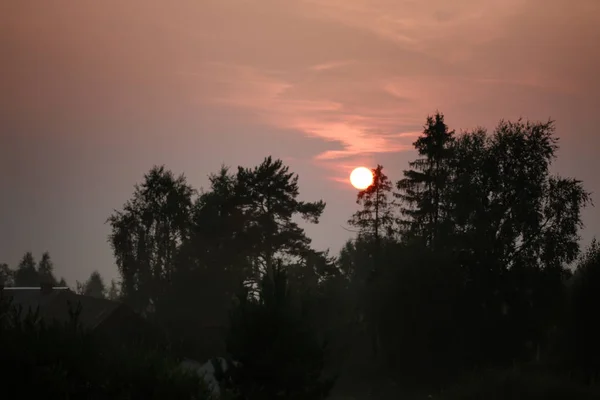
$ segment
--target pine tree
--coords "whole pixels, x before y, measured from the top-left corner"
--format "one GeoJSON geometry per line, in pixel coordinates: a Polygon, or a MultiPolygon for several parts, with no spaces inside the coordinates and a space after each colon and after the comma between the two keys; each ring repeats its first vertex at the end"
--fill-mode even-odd
{"type": "Polygon", "coordinates": [[[317,223],[325,207],[325,203],[321,201],[311,202],[304,202],[297,199],[299,194],[298,175],[289,171],[289,167],[285,166],[281,160],[277,160],[267,157],[260,165],[252,169],[239,167],[237,175],[237,186],[236,191],[242,203],[246,219],[248,223],[245,230],[248,240],[252,239],[253,249],[251,250],[256,265],[254,279],[258,280],[263,273],[270,272],[279,258],[299,258],[309,250],[311,240],[292,218],[298,215],[308,222],[317,223]]]}
{"type": "Polygon", "coordinates": [[[86,282],[82,284],[78,282],[78,292],[83,295],[98,298],[106,298],[106,287],[102,278],[98,271],[93,271],[90,276],[86,282]]]}
{"type": "Polygon", "coordinates": [[[36,268],[36,263],[34,258],[31,252],[27,252],[23,257],[17,268],[15,272],[14,281],[15,286],[20,287],[34,287],[39,286],[40,282],[39,276],[38,272],[36,268]]]}
{"type": "Polygon", "coordinates": [[[422,238],[426,244],[434,247],[441,232],[441,226],[448,211],[443,198],[451,176],[448,162],[451,155],[454,138],[454,131],[450,131],[444,120],[444,116],[438,112],[433,116],[428,117],[423,133],[413,145],[418,152],[419,158],[409,163],[410,169],[404,171],[404,178],[396,183],[398,191],[396,195],[404,204],[401,209],[401,213],[406,218],[401,221],[404,227],[405,233],[413,237],[422,238]]]}
{"type": "Polygon", "coordinates": [[[39,279],[41,284],[49,284],[56,287],[57,281],[53,272],[54,267],[49,253],[45,252],[42,256],[42,259],[39,261],[38,268],[39,279]]]}
{"type": "Polygon", "coordinates": [[[380,164],[373,171],[373,183],[367,188],[358,192],[356,203],[363,208],[354,213],[352,217],[347,223],[359,229],[359,235],[365,239],[374,243],[374,251],[379,252],[382,237],[392,237],[394,233],[394,223],[396,219],[394,213],[394,204],[390,196],[392,192],[392,185],[390,180],[383,172],[383,168],[380,164]]]}

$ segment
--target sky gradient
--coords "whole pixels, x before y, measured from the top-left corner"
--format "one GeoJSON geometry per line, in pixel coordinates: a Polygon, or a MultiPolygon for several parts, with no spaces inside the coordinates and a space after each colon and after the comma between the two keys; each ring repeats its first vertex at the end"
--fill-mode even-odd
{"type": "MultiPolygon", "coordinates": [[[[598,150],[600,146],[600,55],[599,0],[413,0],[183,0],[171,1],[139,0],[19,0],[0,3],[0,261],[14,266],[25,251],[33,251],[38,259],[46,249],[52,254],[58,276],[65,276],[71,285],[97,269],[108,279],[118,276],[107,238],[106,218],[132,195],[133,187],[154,164],[164,164],[177,173],[184,172],[195,188],[206,187],[208,174],[217,171],[221,164],[255,166],[267,155],[282,158],[300,177],[301,197],[306,200],[324,199],[328,204],[320,225],[307,229],[316,247],[337,250],[350,235],[342,227],[355,209],[355,191],[347,181],[352,167],[381,165],[394,182],[414,155],[411,145],[428,115],[441,110],[452,129],[460,130],[483,126],[492,129],[501,118],[555,119],[562,146],[554,172],[582,179],[589,191],[600,193],[598,150]]],[[[585,244],[600,230],[600,212],[592,207],[585,212],[585,244]]]]}

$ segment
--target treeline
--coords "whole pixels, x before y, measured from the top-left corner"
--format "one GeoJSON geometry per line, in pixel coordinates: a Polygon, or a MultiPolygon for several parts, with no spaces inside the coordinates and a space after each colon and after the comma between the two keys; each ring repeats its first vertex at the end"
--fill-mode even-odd
{"type": "MultiPolygon", "coordinates": [[[[54,273],[54,265],[51,259],[49,252],[44,252],[40,261],[36,263],[35,258],[31,252],[26,252],[19,263],[16,268],[12,269],[5,263],[0,264],[0,286],[5,287],[39,287],[45,285],[50,285],[54,287],[70,287],[64,278],[58,280],[54,273]]],[[[115,280],[111,280],[110,286],[107,287],[102,277],[98,271],[93,271],[85,282],[76,282],[74,289],[77,293],[99,298],[107,298],[113,300],[119,300],[119,287],[115,280]]]]}
{"type": "Polygon", "coordinates": [[[358,211],[348,221],[356,233],[336,257],[313,248],[299,221],[318,223],[326,203],[299,201],[298,176],[280,161],[269,157],[256,167],[223,168],[211,175],[209,188],[197,192],[182,175],[177,176],[162,166],[151,168],[125,205],[108,218],[112,230],[109,238],[120,274],[119,298],[166,330],[172,354],[201,360],[226,354],[242,363],[232,381],[241,398],[323,399],[339,375],[339,382],[371,379],[373,387],[390,378],[406,391],[445,391],[448,398],[494,398],[529,395],[544,399],[561,393],[569,398],[593,398],[593,385],[600,372],[600,346],[593,312],[600,295],[600,247],[595,243],[580,255],[581,211],[592,201],[580,181],[551,174],[550,169],[559,148],[553,122],[501,121],[492,133],[481,128],[456,135],[439,112],[427,119],[423,132],[414,144],[418,156],[394,183],[379,164],[374,170],[374,184],[357,194],[358,211]],[[470,376],[469,383],[455,386],[470,376]]]}
{"type": "Polygon", "coordinates": [[[423,133],[414,144],[419,156],[403,173],[403,178],[392,185],[380,166],[374,170],[375,183],[357,196],[361,208],[349,222],[358,229],[357,238],[346,245],[339,259],[339,266],[350,275],[350,286],[371,340],[373,358],[382,369],[418,385],[445,387],[471,371],[533,364],[559,370],[588,385],[597,376],[600,354],[591,335],[590,297],[599,281],[594,281],[594,273],[582,272],[600,268],[598,247],[594,244],[577,263],[582,210],[591,200],[579,180],[552,175],[549,170],[559,148],[553,122],[538,123],[501,121],[492,134],[482,129],[457,135],[447,127],[441,114],[429,117],[423,133]],[[576,277],[569,268],[575,261],[576,277]]]}

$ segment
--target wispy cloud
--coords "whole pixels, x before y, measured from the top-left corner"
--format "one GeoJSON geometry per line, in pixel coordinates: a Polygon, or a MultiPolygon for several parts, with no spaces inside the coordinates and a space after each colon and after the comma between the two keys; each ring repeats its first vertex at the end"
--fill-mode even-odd
{"type": "Polygon", "coordinates": [[[335,69],[346,66],[353,63],[355,61],[331,61],[333,62],[329,62],[315,65],[310,67],[311,70],[316,71],[323,71],[335,69]]]}
{"type": "MultiPolygon", "coordinates": [[[[411,135],[401,124],[401,113],[395,113],[395,108],[380,103],[368,104],[360,104],[356,98],[362,92],[367,95],[384,94],[369,82],[365,87],[355,87],[356,93],[350,92],[340,98],[340,92],[335,87],[329,94],[327,90],[309,93],[301,89],[316,84],[307,81],[318,81],[318,85],[331,86],[333,82],[327,79],[319,82],[319,72],[344,65],[339,63],[321,64],[318,68],[311,68],[301,76],[290,77],[283,71],[265,71],[250,66],[205,64],[201,75],[210,76],[213,95],[203,97],[203,101],[224,106],[237,108],[250,112],[258,121],[278,128],[295,130],[306,135],[339,144],[339,149],[315,155],[316,160],[330,160],[371,153],[385,153],[401,151],[407,148],[405,138],[411,135]]],[[[392,103],[401,101],[390,97],[388,101],[392,103]]],[[[338,81],[334,86],[341,85],[338,81]]]]}
{"type": "MultiPolygon", "coordinates": [[[[557,79],[557,72],[547,66],[548,60],[553,58],[551,51],[536,60],[524,43],[536,43],[526,26],[521,24],[536,8],[527,0],[462,0],[454,3],[438,0],[426,3],[409,0],[301,0],[289,8],[269,1],[269,13],[278,18],[275,24],[258,27],[253,31],[254,55],[242,50],[243,54],[217,64],[204,63],[197,68],[204,77],[202,101],[242,110],[259,123],[321,139],[339,147],[315,155],[315,160],[330,161],[367,154],[381,154],[399,152],[409,149],[427,114],[437,109],[444,111],[464,108],[477,101],[502,105],[502,98],[491,98],[489,94],[512,87],[516,90],[545,93],[575,94],[579,88],[574,80],[557,79]],[[300,26],[304,28],[302,35],[298,34],[300,26]]],[[[537,17],[552,22],[559,15],[551,8],[539,12],[537,17]]],[[[239,35],[237,48],[245,49],[245,38],[239,35]]],[[[248,19],[254,18],[250,9],[243,9],[248,19]]]]}

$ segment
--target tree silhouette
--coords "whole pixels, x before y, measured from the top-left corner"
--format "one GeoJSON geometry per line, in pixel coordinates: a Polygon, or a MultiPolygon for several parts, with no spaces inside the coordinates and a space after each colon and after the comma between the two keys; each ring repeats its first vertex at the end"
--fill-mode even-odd
{"type": "Polygon", "coordinates": [[[40,282],[39,276],[38,272],[36,268],[36,263],[32,253],[27,251],[20,262],[14,275],[14,282],[15,286],[20,287],[30,287],[39,286],[40,282]]]}
{"type": "Polygon", "coordinates": [[[88,279],[83,284],[78,282],[78,286],[77,290],[80,294],[97,298],[101,298],[103,299],[107,297],[107,290],[103,279],[98,271],[93,271],[88,279]]]}
{"type": "Polygon", "coordinates": [[[374,179],[372,184],[366,189],[359,191],[356,202],[361,206],[360,210],[356,211],[348,222],[350,225],[359,229],[359,235],[365,236],[373,241],[377,248],[383,236],[392,237],[394,233],[394,224],[396,220],[393,200],[390,198],[392,193],[392,185],[390,180],[383,172],[383,167],[379,165],[372,170],[374,179]]]}
{"type": "Polygon", "coordinates": [[[144,182],[140,185],[136,185],[132,199],[126,202],[122,211],[116,211],[108,220],[112,230],[109,240],[114,252],[122,280],[122,292],[125,301],[138,310],[147,310],[151,304],[156,305],[171,279],[175,269],[178,250],[181,244],[189,235],[190,217],[194,190],[188,185],[184,176],[175,177],[171,171],[166,170],[164,166],[155,166],[144,177],[144,182]]]}
{"type": "Polygon", "coordinates": [[[38,267],[38,272],[40,283],[45,284],[49,284],[54,286],[57,284],[57,280],[54,275],[54,268],[49,252],[44,252],[41,259],[39,262],[38,267]]]}
{"type": "Polygon", "coordinates": [[[5,287],[9,287],[14,285],[14,273],[6,263],[1,263],[0,266],[0,286],[5,287]]]}
{"type": "Polygon", "coordinates": [[[450,173],[448,169],[448,160],[451,155],[454,138],[454,131],[450,131],[444,120],[444,115],[438,112],[433,116],[428,117],[423,133],[413,144],[419,155],[421,157],[409,163],[410,169],[404,171],[404,178],[397,182],[396,186],[399,191],[395,194],[402,202],[401,213],[405,217],[402,221],[406,235],[422,238],[426,244],[436,247],[436,236],[440,235],[441,221],[447,211],[444,199],[445,192],[449,185],[450,173]]]}
{"type": "Polygon", "coordinates": [[[299,257],[308,250],[311,240],[292,218],[297,215],[301,216],[306,222],[317,223],[325,207],[325,203],[321,200],[316,202],[305,202],[297,200],[299,193],[298,178],[296,174],[289,172],[289,167],[285,166],[281,160],[277,160],[267,157],[260,165],[252,169],[239,167],[237,175],[237,192],[242,202],[245,215],[249,223],[246,227],[247,237],[254,238],[253,247],[254,279],[260,279],[261,275],[270,271],[277,259],[299,257]]]}
{"type": "MultiPolygon", "coordinates": [[[[497,352],[495,358],[523,357],[525,342],[540,343],[544,331],[551,322],[560,301],[566,265],[574,260],[578,252],[578,232],[581,225],[581,211],[589,202],[589,195],[578,180],[553,176],[548,171],[558,148],[552,121],[543,123],[501,121],[492,136],[481,129],[464,135],[457,140],[454,150],[453,166],[455,178],[450,195],[453,204],[454,246],[459,249],[463,266],[468,272],[469,284],[465,291],[467,305],[484,304],[485,308],[473,309],[464,316],[465,321],[477,321],[483,318],[487,323],[472,327],[469,331],[476,335],[471,342],[487,341],[486,347],[497,352]],[[529,326],[517,334],[514,326],[529,326]],[[503,346],[493,345],[501,334],[503,346]]],[[[489,360],[493,356],[479,348],[472,351],[489,360]]]]}
{"type": "Polygon", "coordinates": [[[333,381],[321,379],[325,349],[310,328],[310,324],[302,317],[302,311],[294,300],[289,285],[285,270],[279,263],[273,266],[272,273],[263,275],[259,288],[260,295],[258,299],[248,296],[247,292],[242,291],[238,297],[238,303],[232,312],[231,330],[227,342],[228,350],[234,359],[239,360],[242,366],[237,372],[236,382],[242,395],[249,399],[279,398],[294,399],[324,399],[331,388],[333,381]]]}
{"type": "Polygon", "coordinates": [[[115,280],[111,279],[110,287],[109,288],[106,294],[106,297],[110,300],[111,300],[115,301],[120,300],[121,295],[119,286],[115,280]]]}
{"type": "Polygon", "coordinates": [[[561,361],[573,368],[581,370],[585,383],[591,383],[600,376],[600,345],[598,341],[600,330],[595,320],[595,315],[600,299],[600,244],[594,240],[581,257],[577,265],[575,274],[571,281],[569,304],[567,310],[567,314],[563,328],[565,332],[564,340],[561,344],[564,355],[561,361]]]}

